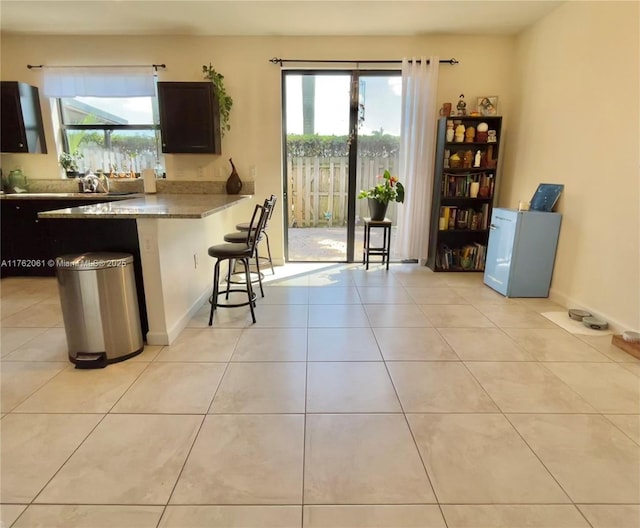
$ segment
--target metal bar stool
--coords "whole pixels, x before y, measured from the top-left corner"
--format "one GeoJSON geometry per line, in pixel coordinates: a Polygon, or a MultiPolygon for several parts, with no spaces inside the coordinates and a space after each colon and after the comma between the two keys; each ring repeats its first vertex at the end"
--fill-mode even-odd
{"type": "MultiPolygon", "coordinates": [[[[264,277],[260,269],[260,259],[267,260],[271,263],[272,273],[273,273],[273,266],[271,262],[271,255],[268,243],[268,237],[266,230],[269,220],[275,207],[276,197],[272,194],[264,203],[264,207],[269,207],[269,214],[265,222],[265,225],[258,237],[255,254],[254,254],[257,275],[252,273],[252,282],[255,283],[264,277]],[[267,246],[269,254],[268,258],[259,256],[258,246],[264,236],[267,240],[267,246]]],[[[236,228],[246,226],[245,230],[229,233],[224,236],[224,241],[231,243],[240,243],[246,241],[250,230],[249,223],[237,224],[236,228]]],[[[244,282],[241,278],[232,277],[235,273],[235,271],[229,273],[226,281],[236,284],[240,284],[244,282]]],[[[264,297],[261,283],[260,282],[262,295],[264,297]]]]}
{"type": "Polygon", "coordinates": [[[383,220],[372,220],[369,218],[364,218],[364,233],[363,256],[363,264],[366,264],[366,269],[369,269],[370,255],[378,255],[382,257],[381,263],[386,265],[387,271],[389,268],[391,241],[391,230],[392,222],[387,217],[383,220]],[[380,247],[371,247],[371,228],[383,228],[383,245],[380,247]]]}
{"type": "MultiPolygon", "coordinates": [[[[260,257],[258,254],[257,258],[268,261],[271,268],[272,274],[275,275],[270,248],[269,239],[267,231],[268,225],[274,210],[277,198],[273,193],[269,199],[272,207],[265,226],[264,231],[264,238],[266,242],[268,257],[260,257]]],[[[240,223],[235,226],[237,231],[246,233],[249,229],[249,223],[240,223]]],[[[225,241],[227,241],[227,237],[225,235],[225,241]]]]}
{"type": "MultiPolygon", "coordinates": [[[[211,308],[208,326],[212,325],[214,313],[217,308],[239,307],[249,305],[254,324],[256,321],[254,309],[256,295],[253,290],[249,266],[249,261],[255,254],[258,240],[269,212],[269,207],[267,202],[263,205],[256,205],[252,217],[248,234],[244,242],[236,243],[226,243],[210,247],[207,253],[212,257],[217,259],[214,268],[213,290],[211,300],[211,308]],[[246,279],[245,288],[232,288],[229,279],[225,291],[219,291],[220,273],[220,263],[225,260],[229,260],[229,275],[236,260],[243,264],[246,279]],[[229,303],[218,303],[218,297],[224,294],[228,300],[230,292],[247,292],[247,302],[229,303]]],[[[259,277],[260,287],[262,292],[262,283],[259,277]]]]}

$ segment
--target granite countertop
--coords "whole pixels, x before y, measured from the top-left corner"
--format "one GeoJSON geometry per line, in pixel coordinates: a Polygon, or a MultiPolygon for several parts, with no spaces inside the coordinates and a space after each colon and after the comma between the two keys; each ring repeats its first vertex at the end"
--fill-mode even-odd
{"type": "Polygon", "coordinates": [[[138,198],[124,196],[125,200],[55,210],[37,213],[39,218],[52,219],[75,219],[110,218],[114,219],[147,218],[201,219],[233,205],[240,201],[252,197],[248,195],[200,194],[148,194],[138,198]]]}
{"type": "Polygon", "coordinates": [[[5,200],[61,200],[65,199],[90,200],[102,199],[117,200],[129,199],[144,196],[144,193],[122,193],[118,192],[108,193],[90,193],[68,192],[44,192],[30,193],[1,193],[0,199],[5,200]]]}

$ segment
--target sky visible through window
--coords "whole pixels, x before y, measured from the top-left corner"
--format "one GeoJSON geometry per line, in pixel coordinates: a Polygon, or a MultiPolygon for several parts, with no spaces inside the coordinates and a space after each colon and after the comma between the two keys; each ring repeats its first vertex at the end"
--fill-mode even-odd
{"type": "Polygon", "coordinates": [[[134,125],[153,124],[153,118],[152,97],[116,98],[92,97],[76,97],[75,99],[97,109],[104,111],[122,118],[130,124],[134,125]]]}
{"type": "MultiPolygon", "coordinates": [[[[400,136],[401,81],[401,76],[364,76],[360,78],[364,94],[365,120],[358,133],[362,135],[369,135],[382,129],[383,133],[400,136]]],[[[316,78],[315,93],[315,132],[320,135],[348,135],[350,75],[328,75],[317,74],[316,78]]],[[[288,134],[303,134],[302,75],[287,75],[286,80],[286,125],[288,134]]]]}

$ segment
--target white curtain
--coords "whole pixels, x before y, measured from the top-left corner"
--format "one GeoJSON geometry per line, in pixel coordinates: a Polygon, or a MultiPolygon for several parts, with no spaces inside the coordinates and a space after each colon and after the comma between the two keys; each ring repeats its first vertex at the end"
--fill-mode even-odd
{"type": "Polygon", "coordinates": [[[46,97],[73,97],[80,96],[103,97],[128,97],[155,96],[154,71],[152,67],[122,66],[124,67],[45,67],[43,74],[43,92],[46,97]]]}
{"type": "Polygon", "coordinates": [[[406,193],[404,205],[398,205],[398,226],[396,238],[396,253],[400,259],[417,259],[422,263],[427,259],[433,181],[434,177],[434,158],[437,112],[436,103],[439,63],[439,57],[428,57],[422,57],[419,61],[415,59],[402,61],[402,95],[401,138],[399,168],[399,180],[405,187],[406,193]]]}

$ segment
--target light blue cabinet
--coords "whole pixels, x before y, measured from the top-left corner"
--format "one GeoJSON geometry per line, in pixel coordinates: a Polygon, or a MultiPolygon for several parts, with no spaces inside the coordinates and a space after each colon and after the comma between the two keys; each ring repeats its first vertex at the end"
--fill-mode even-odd
{"type": "Polygon", "coordinates": [[[553,270],[561,221],[561,214],[552,212],[520,211],[510,209],[496,208],[492,213],[483,282],[506,297],[548,297],[553,270]]]}

